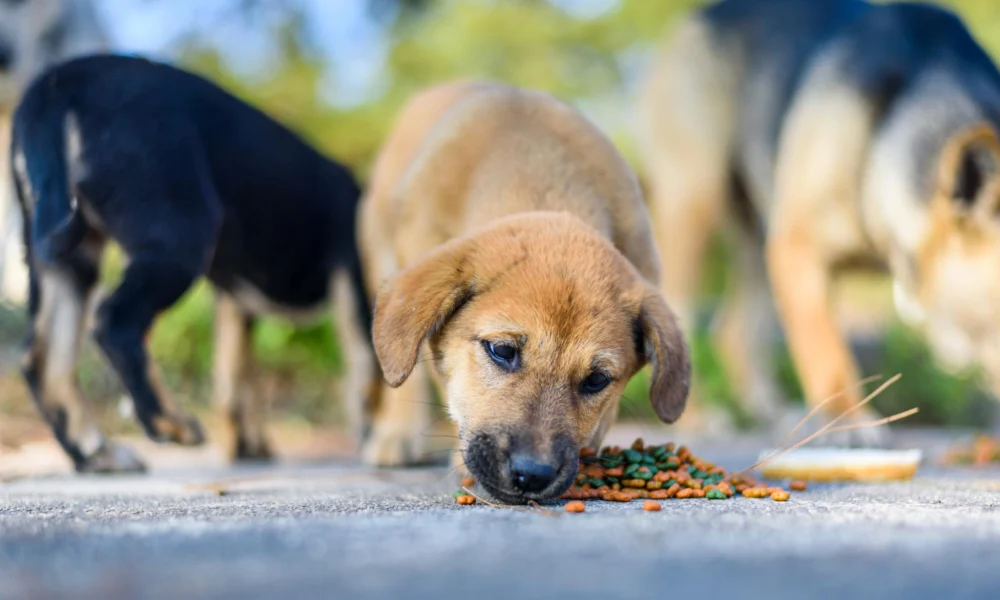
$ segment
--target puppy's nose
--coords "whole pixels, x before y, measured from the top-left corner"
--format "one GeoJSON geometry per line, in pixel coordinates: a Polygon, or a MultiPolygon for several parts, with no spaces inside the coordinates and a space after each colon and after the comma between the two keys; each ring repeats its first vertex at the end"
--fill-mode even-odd
{"type": "Polygon", "coordinates": [[[556,478],[557,470],[552,465],[540,463],[529,457],[523,456],[513,456],[511,460],[510,467],[512,482],[515,488],[523,492],[536,493],[546,489],[556,478]]]}

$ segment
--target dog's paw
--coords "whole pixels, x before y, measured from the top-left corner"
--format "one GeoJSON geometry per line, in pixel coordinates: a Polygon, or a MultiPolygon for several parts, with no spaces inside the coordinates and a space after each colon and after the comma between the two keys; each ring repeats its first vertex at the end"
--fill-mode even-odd
{"type": "Polygon", "coordinates": [[[422,445],[418,438],[406,433],[400,433],[380,432],[376,427],[364,443],[361,452],[362,461],[368,466],[379,467],[399,467],[419,464],[424,458],[422,445]]]}
{"type": "Polygon", "coordinates": [[[242,462],[268,462],[274,459],[274,455],[266,438],[260,437],[252,439],[247,436],[239,436],[236,441],[234,450],[232,456],[234,460],[242,462]]]}
{"type": "Polygon", "coordinates": [[[201,425],[194,417],[183,414],[164,414],[153,418],[150,438],[158,442],[170,442],[186,446],[195,446],[203,444],[206,439],[201,425]]]}
{"type": "Polygon", "coordinates": [[[146,471],[145,465],[135,452],[127,446],[110,441],[105,441],[97,451],[76,465],[76,470],[80,473],[108,474],[115,473],[141,473],[146,471]]]}

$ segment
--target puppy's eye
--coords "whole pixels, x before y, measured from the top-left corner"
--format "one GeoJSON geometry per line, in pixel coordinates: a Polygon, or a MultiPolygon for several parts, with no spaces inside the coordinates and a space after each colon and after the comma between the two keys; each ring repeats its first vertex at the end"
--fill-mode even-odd
{"type": "Polygon", "coordinates": [[[499,366],[509,371],[513,371],[519,367],[519,352],[516,346],[506,343],[496,343],[484,340],[482,343],[489,357],[499,366]]]}
{"type": "Polygon", "coordinates": [[[608,376],[600,372],[593,372],[580,383],[580,392],[583,394],[595,394],[600,392],[610,384],[611,380],[608,376]]]}

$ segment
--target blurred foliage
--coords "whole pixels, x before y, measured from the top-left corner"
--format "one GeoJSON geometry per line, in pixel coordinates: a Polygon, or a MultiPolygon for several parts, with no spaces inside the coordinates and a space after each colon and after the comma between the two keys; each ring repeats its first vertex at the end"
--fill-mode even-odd
{"type": "MultiPolygon", "coordinates": [[[[488,78],[549,91],[581,107],[608,106],[617,117],[630,114],[635,75],[670,23],[702,3],[696,0],[609,0],[605,3],[545,0],[367,0],[370,17],[379,24],[387,45],[380,83],[365,102],[345,107],[329,97],[330,61],[309,41],[302,6],[294,0],[245,0],[240,8],[250,14],[261,8],[280,9],[283,18],[257,21],[248,35],[272,36],[278,52],[267,71],[242,76],[228,65],[209,35],[188,35],[177,50],[179,63],[213,80],[291,127],[323,152],[349,165],[364,181],[371,161],[407,97],[427,85],[452,78],[488,78]],[[606,6],[604,10],[577,10],[583,5],[606,6]]],[[[920,405],[925,421],[954,424],[970,422],[969,399],[978,397],[969,377],[951,377],[934,369],[922,344],[913,334],[897,326],[887,332],[883,351],[866,372],[904,372],[906,376],[880,400],[885,410],[920,405]]],[[[255,330],[254,343],[262,363],[286,382],[298,409],[303,405],[301,389],[311,389],[310,407],[322,405],[332,376],[341,366],[336,343],[327,321],[302,330],[278,318],[267,318],[255,330]]],[[[160,320],[152,339],[154,355],[168,371],[169,380],[205,381],[210,370],[212,338],[212,292],[206,284],[199,284],[160,320]]],[[[734,398],[705,329],[691,333],[695,372],[706,395],[728,406],[734,398]]],[[[949,0],[945,2],[968,17],[972,30],[996,56],[1000,51],[1000,4],[983,0],[949,0]]],[[[729,252],[721,239],[713,249],[704,291],[708,313],[724,292],[729,252]]],[[[646,372],[629,384],[623,410],[624,416],[651,416],[646,399],[646,372]]],[[[634,138],[624,119],[612,118],[610,124],[599,123],[635,165],[634,138]]],[[[779,349],[779,376],[790,398],[802,395],[786,351],[779,349]]],[[[119,254],[107,259],[113,273],[122,262],[119,254]]]]}

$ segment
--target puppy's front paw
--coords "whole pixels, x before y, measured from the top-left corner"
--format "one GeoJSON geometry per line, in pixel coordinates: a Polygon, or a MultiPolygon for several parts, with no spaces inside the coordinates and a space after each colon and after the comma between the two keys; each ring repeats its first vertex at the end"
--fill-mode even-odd
{"type": "Polygon", "coordinates": [[[415,465],[423,461],[424,455],[423,445],[420,441],[419,437],[407,432],[381,430],[376,426],[362,446],[361,455],[362,461],[369,466],[378,467],[395,467],[415,465]]]}
{"type": "Polygon", "coordinates": [[[145,465],[134,451],[127,446],[106,440],[96,452],[76,465],[76,470],[81,473],[109,474],[114,473],[143,473],[146,469],[145,465]]]}
{"type": "Polygon", "coordinates": [[[183,414],[163,414],[153,418],[151,431],[147,431],[151,439],[158,442],[170,442],[186,446],[196,446],[204,443],[205,437],[200,423],[193,417],[183,414]]]}

